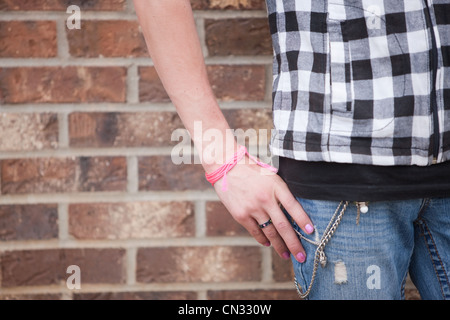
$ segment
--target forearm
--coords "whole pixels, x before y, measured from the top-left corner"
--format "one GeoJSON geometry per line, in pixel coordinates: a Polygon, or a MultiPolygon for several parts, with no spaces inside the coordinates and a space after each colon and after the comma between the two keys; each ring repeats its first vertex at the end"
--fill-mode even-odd
{"type": "Polygon", "coordinates": [[[198,151],[202,156],[202,162],[206,171],[210,171],[216,168],[218,164],[223,163],[234,147],[234,138],[216,100],[208,79],[206,68],[189,0],[134,0],[135,9],[139,19],[151,58],[161,80],[183,123],[190,134],[198,151]],[[213,159],[206,157],[205,148],[212,142],[203,140],[204,132],[213,129],[222,134],[223,141],[215,145],[215,154],[213,159]],[[195,121],[201,121],[202,133],[194,132],[194,125],[195,121]]]}

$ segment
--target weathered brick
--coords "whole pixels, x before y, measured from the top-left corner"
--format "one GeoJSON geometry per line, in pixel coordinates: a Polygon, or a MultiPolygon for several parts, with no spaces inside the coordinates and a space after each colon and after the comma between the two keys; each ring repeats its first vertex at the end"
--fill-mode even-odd
{"type": "Polygon", "coordinates": [[[139,100],[142,102],[169,102],[170,99],[154,67],[138,67],[139,77],[139,100]]]}
{"type": "Polygon", "coordinates": [[[245,101],[264,100],[265,94],[265,67],[258,65],[208,65],[207,70],[214,93],[219,100],[226,101],[238,100],[245,101]]]}
{"type": "Polygon", "coordinates": [[[17,293],[13,294],[0,294],[0,300],[61,300],[62,298],[62,294],[56,293],[52,294],[48,293],[49,294],[43,293],[34,293],[36,294],[30,293],[31,294],[23,293],[17,293]]]}
{"type": "Polygon", "coordinates": [[[126,95],[126,69],[122,67],[95,67],[69,66],[67,67],[20,67],[0,68],[0,103],[28,103],[33,102],[46,103],[91,102],[124,102],[126,95]]]}
{"type": "MultiPolygon", "coordinates": [[[[279,257],[279,255],[274,251],[276,250],[272,250],[272,271],[274,280],[278,282],[293,282],[294,278],[294,273],[292,265],[292,262],[289,260],[285,260],[279,257]]],[[[313,259],[313,257],[309,258],[313,259]]]]}
{"type": "Polygon", "coordinates": [[[193,204],[188,202],[135,202],[131,203],[101,203],[71,204],[69,207],[69,234],[78,239],[99,239],[160,238],[185,237],[193,236],[195,232],[194,211],[193,204]]]}
{"type": "Polygon", "coordinates": [[[248,236],[249,234],[246,229],[236,222],[228,211],[222,203],[217,201],[215,202],[206,202],[206,219],[207,227],[206,232],[207,236],[248,236]]]}
{"type": "Polygon", "coordinates": [[[127,184],[127,166],[125,157],[80,157],[78,161],[79,168],[78,187],[78,191],[88,192],[97,191],[125,191],[127,184]]]}
{"type": "Polygon", "coordinates": [[[187,190],[191,189],[196,190],[203,190],[211,187],[210,186],[205,177],[203,167],[199,164],[186,164],[174,165],[170,156],[150,156],[146,157],[138,157],[139,190],[143,191],[164,190],[187,190]]]}
{"type": "Polygon", "coordinates": [[[29,150],[52,149],[56,148],[58,145],[58,124],[57,115],[48,113],[44,114],[12,113],[2,113],[0,116],[0,151],[22,151],[29,150]]]}
{"type": "Polygon", "coordinates": [[[84,293],[74,293],[73,298],[75,300],[193,300],[197,299],[197,293],[190,291],[176,291],[161,292],[155,291],[151,292],[137,291],[129,291],[127,292],[106,292],[84,293]]]}
{"type": "Polygon", "coordinates": [[[139,248],[137,255],[137,259],[136,278],[138,282],[160,282],[164,283],[171,282],[222,282],[245,281],[257,281],[261,280],[261,253],[259,248],[253,247],[173,247],[169,248],[139,248]]]}
{"type": "Polygon", "coordinates": [[[1,161],[1,194],[8,194],[41,193],[56,192],[97,191],[109,191],[126,190],[127,181],[126,174],[126,159],[123,157],[83,157],[79,158],[42,158],[20,159],[7,159],[1,161]]]}
{"type": "MultiPolygon", "coordinates": [[[[207,71],[214,93],[219,100],[226,101],[236,100],[251,101],[259,101],[264,100],[265,94],[265,67],[260,65],[207,65],[207,71]]],[[[141,102],[166,102],[170,100],[154,68],[152,67],[139,67],[140,80],[139,85],[139,98],[141,102]]]]}
{"type": "Polygon", "coordinates": [[[409,289],[405,289],[405,300],[421,300],[421,298],[420,294],[417,289],[413,288],[409,289]]]}
{"type": "Polygon", "coordinates": [[[18,0],[2,0],[0,3],[0,10],[22,10],[26,11],[31,10],[54,11],[66,11],[68,6],[73,5],[77,5],[83,11],[96,11],[100,10],[111,11],[122,11],[125,7],[126,0],[107,0],[97,1],[75,0],[46,0],[40,1],[18,0]]]}
{"type": "MultiPolygon", "coordinates": [[[[244,130],[253,129],[257,131],[263,129],[268,130],[268,137],[270,137],[270,131],[273,127],[272,116],[272,111],[268,109],[228,109],[222,111],[229,124],[231,128],[236,129],[234,130],[240,129],[244,130]]],[[[260,134],[264,135],[266,134],[265,130],[260,132],[257,132],[258,136],[260,134]]]]}
{"type": "Polygon", "coordinates": [[[109,20],[103,21],[87,20],[82,22],[82,28],[67,30],[67,35],[69,46],[69,51],[72,56],[79,57],[139,57],[148,56],[148,54],[145,41],[141,32],[137,21],[117,20],[109,20]]]}
{"type": "Polygon", "coordinates": [[[0,240],[6,241],[15,240],[36,240],[58,238],[58,225],[57,221],[58,217],[57,209],[57,205],[36,204],[34,205],[0,205],[0,240]]]}
{"type": "Polygon", "coordinates": [[[235,290],[213,291],[207,291],[207,298],[211,300],[299,300],[299,296],[295,289],[289,290],[276,289],[270,290],[256,290],[235,290]]]}
{"type": "Polygon", "coordinates": [[[57,56],[56,23],[53,21],[0,21],[0,57],[12,57],[17,58],[26,57],[35,58],[40,57],[45,58],[57,56]]]}
{"type": "Polygon", "coordinates": [[[246,19],[221,19],[217,20],[205,19],[205,40],[208,50],[210,56],[245,55],[272,55],[272,45],[268,23],[266,18],[250,18],[246,19]]]}
{"type": "Polygon", "coordinates": [[[193,9],[200,10],[207,10],[212,9],[216,10],[231,9],[260,10],[265,8],[265,0],[191,0],[191,4],[193,9]]]}
{"type": "MultiPolygon", "coordinates": [[[[176,139],[172,140],[172,135],[175,130],[185,128],[176,112],[166,111],[162,112],[139,112],[135,113],[127,112],[77,112],[69,114],[69,129],[70,145],[73,147],[140,147],[147,146],[151,147],[160,146],[173,146],[181,142],[176,139]]],[[[241,129],[248,138],[255,139],[255,143],[261,143],[263,138],[269,142],[272,127],[271,110],[265,109],[232,109],[222,111],[230,125],[234,129],[241,129]],[[246,131],[249,129],[254,131],[246,131]]],[[[235,134],[240,134],[237,130],[235,134]]]]}
{"type": "Polygon", "coordinates": [[[179,141],[171,141],[171,136],[174,130],[184,127],[176,112],[152,112],[130,113],[109,113],[89,112],[87,113],[73,113],[69,115],[69,129],[70,145],[74,147],[131,147],[154,146],[162,146],[175,145],[179,141]]]}
{"type": "Polygon", "coordinates": [[[104,249],[45,249],[37,250],[7,251],[2,253],[0,257],[2,262],[1,269],[2,286],[7,287],[64,284],[69,276],[71,275],[67,273],[67,267],[71,265],[76,265],[80,268],[81,278],[81,285],[91,283],[124,283],[126,278],[125,261],[125,249],[113,249],[108,248],[104,249]]]}
{"type": "Polygon", "coordinates": [[[76,171],[77,165],[75,159],[63,158],[35,158],[31,159],[7,159],[1,161],[1,194],[29,193],[39,193],[52,192],[75,191],[76,171]]]}

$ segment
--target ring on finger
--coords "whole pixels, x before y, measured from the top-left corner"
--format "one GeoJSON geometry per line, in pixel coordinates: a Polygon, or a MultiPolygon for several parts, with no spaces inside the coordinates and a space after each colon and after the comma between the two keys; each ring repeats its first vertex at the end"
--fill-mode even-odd
{"type": "Polygon", "coordinates": [[[262,229],[270,225],[271,223],[272,225],[272,221],[270,218],[269,220],[261,224],[259,224],[259,227],[262,229]]]}

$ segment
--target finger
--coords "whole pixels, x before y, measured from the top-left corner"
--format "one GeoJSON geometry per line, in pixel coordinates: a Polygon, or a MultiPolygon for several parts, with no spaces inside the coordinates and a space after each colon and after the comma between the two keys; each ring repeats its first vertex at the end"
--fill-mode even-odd
{"type": "Polygon", "coordinates": [[[271,241],[267,238],[262,230],[254,219],[251,218],[246,221],[240,224],[242,224],[242,225],[256,241],[262,245],[267,247],[271,245],[271,241]]]}
{"type": "Polygon", "coordinates": [[[314,232],[313,224],[309,217],[301,205],[297,200],[292,194],[286,184],[280,182],[275,189],[275,195],[280,202],[289,214],[294,220],[301,229],[308,234],[310,234],[314,232]]]}
{"type": "MultiPolygon", "coordinates": [[[[271,225],[275,230],[281,239],[283,244],[295,258],[298,261],[302,263],[306,260],[306,254],[304,249],[292,226],[285,215],[278,206],[274,206],[271,210],[273,224],[271,225]]],[[[266,231],[266,235],[270,240],[270,237],[266,231]]]]}
{"type": "MultiPolygon", "coordinates": [[[[281,258],[285,259],[289,259],[290,257],[290,252],[283,239],[274,225],[273,222],[261,229],[262,231],[269,240],[271,242],[272,246],[281,258]]],[[[264,222],[260,223],[258,221],[258,227],[267,221],[266,219],[264,222]]]]}

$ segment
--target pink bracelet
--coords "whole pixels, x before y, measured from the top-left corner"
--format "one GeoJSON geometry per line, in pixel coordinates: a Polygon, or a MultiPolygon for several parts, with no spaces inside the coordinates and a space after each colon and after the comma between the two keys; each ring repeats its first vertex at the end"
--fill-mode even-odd
{"type": "Polygon", "coordinates": [[[262,167],[266,168],[275,173],[277,172],[277,168],[271,166],[260,161],[256,158],[250,155],[247,150],[246,146],[240,146],[238,150],[234,155],[231,160],[224,164],[216,170],[210,174],[206,173],[205,175],[208,182],[209,182],[213,185],[219,180],[223,177],[222,187],[222,191],[227,191],[227,183],[226,176],[229,171],[246,155],[257,164],[262,167]]]}

